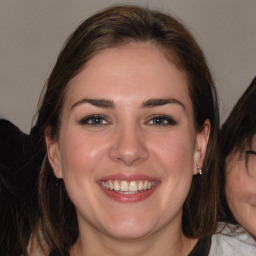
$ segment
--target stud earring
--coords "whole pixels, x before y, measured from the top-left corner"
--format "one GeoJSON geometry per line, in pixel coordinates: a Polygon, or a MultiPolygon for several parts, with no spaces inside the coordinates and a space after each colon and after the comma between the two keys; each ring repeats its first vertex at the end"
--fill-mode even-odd
{"type": "Polygon", "coordinates": [[[60,181],[60,179],[56,178],[55,188],[56,186],[56,188],[59,187],[60,181]]]}
{"type": "Polygon", "coordinates": [[[202,174],[202,168],[199,166],[197,166],[198,172],[201,176],[202,174]]]}

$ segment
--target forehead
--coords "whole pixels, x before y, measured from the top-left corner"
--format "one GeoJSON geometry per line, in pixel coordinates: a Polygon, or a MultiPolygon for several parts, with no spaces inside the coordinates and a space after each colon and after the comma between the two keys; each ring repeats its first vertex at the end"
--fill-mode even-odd
{"type": "Polygon", "coordinates": [[[88,62],[80,73],[70,81],[66,96],[67,100],[72,102],[76,100],[80,97],[99,97],[110,98],[115,95],[115,100],[118,100],[117,95],[129,98],[143,95],[145,98],[166,97],[170,96],[180,98],[182,98],[190,104],[190,99],[188,89],[187,78],[184,71],[182,71],[165,56],[163,52],[151,43],[133,43],[115,48],[109,48],[104,50],[95,56],[88,62]]]}

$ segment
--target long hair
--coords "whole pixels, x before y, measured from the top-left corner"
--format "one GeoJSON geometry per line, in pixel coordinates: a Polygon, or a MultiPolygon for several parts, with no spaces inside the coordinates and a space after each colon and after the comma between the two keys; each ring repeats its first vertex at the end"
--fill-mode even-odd
{"type": "MultiPolygon", "coordinates": [[[[183,216],[183,231],[186,236],[199,238],[210,235],[215,231],[216,225],[218,198],[218,175],[216,163],[218,162],[217,141],[219,125],[218,106],[214,83],[202,51],[192,36],[181,22],[171,16],[160,12],[133,6],[116,6],[102,11],[84,21],[71,35],[60,53],[55,66],[47,82],[44,95],[41,99],[40,107],[38,113],[38,123],[41,128],[41,135],[43,139],[46,128],[51,127],[50,136],[57,141],[61,124],[61,114],[66,91],[69,85],[69,81],[79,73],[90,59],[105,49],[128,44],[132,42],[150,42],[154,45],[171,61],[186,74],[189,92],[193,107],[195,130],[199,131],[203,129],[204,121],[209,118],[211,125],[210,137],[204,162],[202,175],[193,177],[191,188],[184,205],[183,216]]],[[[58,255],[69,255],[69,249],[76,240],[78,235],[78,226],[74,207],[67,194],[62,180],[56,188],[56,178],[49,163],[47,156],[45,156],[40,175],[39,184],[39,195],[41,214],[41,230],[52,252],[58,255]]]]}

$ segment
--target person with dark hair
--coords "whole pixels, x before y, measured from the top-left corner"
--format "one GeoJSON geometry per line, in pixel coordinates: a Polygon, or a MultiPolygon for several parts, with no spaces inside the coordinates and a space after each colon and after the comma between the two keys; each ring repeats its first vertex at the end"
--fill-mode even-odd
{"type": "Polygon", "coordinates": [[[59,56],[46,85],[45,91],[40,103],[37,122],[39,141],[45,154],[40,172],[38,186],[39,214],[30,239],[35,245],[22,252],[24,256],[38,253],[42,255],[72,256],[87,255],[202,255],[215,255],[210,252],[211,244],[211,235],[215,233],[217,225],[219,201],[218,170],[219,155],[218,150],[219,120],[217,98],[214,83],[202,51],[192,36],[182,24],[171,16],[160,12],[133,6],[117,6],[103,10],[83,22],[69,38],[59,56]]]}
{"type": "Polygon", "coordinates": [[[91,17],[82,23],[70,37],[60,54],[46,86],[46,90],[38,112],[38,123],[46,140],[47,153],[41,169],[39,181],[39,198],[41,217],[38,229],[42,234],[52,255],[188,255],[198,255],[198,250],[209,250],[209,239],[203,240],[215,232],[217,225],[218,184],[217,179],[217,141],[219,125],[217,101],[213,81],[202,52],[193,38],[181,23],[170,16],[159,12],[132,6],[121,6],[107,9],[91,17]],[[201,246],[202,240],[208,246],[201,246]],[[191,252],[197,242],[198,246],[191,252]]]}
{"type": "Polygon", "coordinates": [[[37,126],[33,127],[29,135],[25,134],[9,121],[4,119],[0,119],[0,217],[0,228],[1,232],[0,241],[0,255],[20,255],[22,251],[26,250],[30,237],[32,231],[34,226],[38,220],[38,204],[37,184],[39,176],[40,168],[43,158],[43,152],[37,147],[38,139],[37,135],[39,134],[37,126]]]}
{"type": "Polygon", "coordinates": [[[221,147],[221,162],[222,189],[221,193],[223,206],[225,211],[224,221],[235,225],[232,225],[233,229],[239,225],[240,225],[251,234],[254,239],[256,239],[256,155],[256,76],[247,89],[238,101],[227,119],[222,126],[220,135],[221,147]]]}

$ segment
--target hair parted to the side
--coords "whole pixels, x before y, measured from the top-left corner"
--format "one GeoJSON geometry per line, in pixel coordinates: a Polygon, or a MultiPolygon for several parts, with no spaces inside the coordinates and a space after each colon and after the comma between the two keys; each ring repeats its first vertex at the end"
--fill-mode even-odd
{"type": "MultiPolygon", "coordinates": [[[[42,99],[38,114],[38,122],[42,129],[42,138],[46,128],[51,127],[50,136],[57,141],[61,124],[61,114],[66,91],[70,80],[80,72],[91,58],[106,48],[122,46],[134,42],[150,42],[163,52],[167,58],[179,67],[186,74],[189,92],[193,106],[194,120],[196,131],[202,130],[205,119],[210,119],[211,129],[209,141],[203,167],[203,174],[194,176],[189,194],[184,204],[183,221],[183,231],[186,236],[199,238],[210,235],[215,231],[217,224],[218,186],[218,179],[217,164],[218,160],[217,145],[217,140],[219,128],[218,109],[215,87],[209,70],[202,52],[195,40],[183,25],[172,17],[163,13],[134,6],[117,6],[106,9],[84,21],[69,38],[59,56],[46,85],[45,95],[42,99]]],[[[41,229],[50,248],[57,255],[69,255],[68,251],[77,238],[78,234],[77,220],[74,207],[68,197],[63,181],[56,187],[56,180],[46,155],[41,171],[39,185],[39,194],[42,218],[41,223],[41,229]]]]}
{"type": "Polygon", "coordinates": [[[221,199],[224,210],[223,220],[229,223],[238,224],[231,212],[228,206],[225,194],[225,186],[226,180],[225,169],[225,163],[227,158],[231,153],[236,152],[243,152],[247,146],[251,149],[253,137],[256,133],[256,76],[243,94],[239,99],[234,107],[231,112],[229,116],[221,128],[220,137],[221,144],[220,145],[220,161],[221,183],[221,199]]]}

